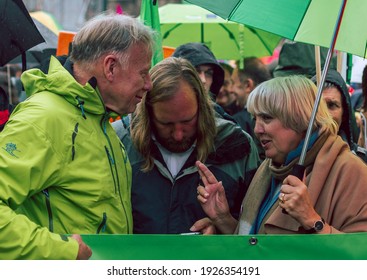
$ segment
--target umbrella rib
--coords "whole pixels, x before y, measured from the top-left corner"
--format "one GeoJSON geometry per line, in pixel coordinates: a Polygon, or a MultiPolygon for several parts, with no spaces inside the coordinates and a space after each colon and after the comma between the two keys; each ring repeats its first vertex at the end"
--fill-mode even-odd
{"type": "Polygon", "coordinates": [[[164,39],[165,39],[169,36],[171,31],[172,31],[181,25],[181,23],[179,23],[177,24],[170,29],[164,33],[163,38],[164,39]]]}
{"type": "Polygon", "coordinates": [[[263,47],[264,45],[266,49],[269,53],[270,54],[272,54],[273,51],[271,50],[261,36],[260,37],[256,30],[250,27],[248,27],[249,30],[258,37],[258,39],[263,43],[263,47]]]}
{"type": "Polygon", "coordinates": [[[293,40],[296,36],[296,35],[298,32],[300,28],[301,24],[300,24],[303,20],[304,19],[311,4],[311,0],[309,0],[307,7],[305,10],[305,12],[303,14],[302,18],[300,18],[297,28],[293,35],[293,40]]]}
{"type": "Polygon", "coordinates": [[[234,36],[233,34],[224,24],[220,23],[218,24],[227,32],[230,39],[234,41],[237,48],[239,49],[239,45],[237,41],[236,41],[234,36]]]}
{"type": "Polygon", "coordinates": [[[231,18],[233,14],[237,9],[238,6],[240,6],[240,4],[244,1],[242,0],[238,1],[237,3],[233,8],[229,14],[227,19],[231,19],[231,18]]]}

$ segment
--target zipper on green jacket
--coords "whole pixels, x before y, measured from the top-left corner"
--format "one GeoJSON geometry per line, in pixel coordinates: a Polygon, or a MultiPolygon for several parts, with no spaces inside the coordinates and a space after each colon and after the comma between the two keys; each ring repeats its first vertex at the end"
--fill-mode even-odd
{"type": "Polygon", "coordinates": [[[42,192],[45,196],[46,207],[47,209],[49,221],[49,231],[52,232],[53,232],[53,217],[51,207],[50,195],[49,194],[48,189],[44,189],[42,192]]]}
{"type": "Polygon", "coordinates": [[[74,130],[72,134],[72,160],[74,160],[75,154],[75,139],[78,133],[78,129],[79,123],[76,123],[74,130]]]}
{"type": "Polygon", "coordinates": [[[101,232],[105,232],[107,223],[107,217],[106,212],[103,212],[103,214],[102,221],[98,227],[96,234],[99,234],[101,232]]]}
{"type": "Polygon", "coordinates": [[[114,163],[114,161],[107,147],[105,146],[104,145],[105,149],[108,159],[109,163],[111,172],[112,174],[114,185],[114,192],[117,193],[117,189],[115,176],[113,167],[114,163]]]}
{"type": "MultiPolygon", "coordinates": [[[[126,219],[127,232],[129,232],[128,216],[127,212],[125,208],[125,204],[123,202],[122,195],[120,189],[120,184],[117,167],[115,163],[115,156],[113,153],[113,147],[110,139],[108,134],[107,133],[107,124],[109,121],[108,114],[105,114],[104,118],[101,121],[101,126],[109,146],[111,150],[112,155],[106,145],[105,148],[107,155],[109,159],[110,167],[113,178],[115,190],[115,193],[118,193],[120,200],[121,205],[124,211],[126,219]]],[[[125,164],[127,160],[127,158],[128,157],[124,158],[125,164]]],[[[125,173],[127,173],[126,166],[125,167],[125,173]]]]}

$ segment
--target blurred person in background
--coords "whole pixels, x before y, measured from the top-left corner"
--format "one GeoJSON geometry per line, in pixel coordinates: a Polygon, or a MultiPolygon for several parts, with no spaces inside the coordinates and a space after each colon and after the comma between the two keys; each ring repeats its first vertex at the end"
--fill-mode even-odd
{"type": "MultiPolygon", "coordinates": [[[[325,77],[325,81],[323,87],[322,96],[326,103],[329,111],[332,117],[338,125],[338,134],[349,146],[352,152],[359,156],[363,160],[367,163],[367,150],[358,146],[358,130],[355,115],[355,113],[352,108],[350,95],[346,84],[343,78],[339,72],[333,69],[329,69],[325,77]]],[[[316,75],[312,79],[316,85],[316,75]]]]}
{"type": "Polygon", "coordinates": [[[248,98],[251,93],[259,84],[272,78],[270,73],[267,67],[259,58],[254,57],[244,58],[244,65],[243,69],[240,69],[238,61],[237,66],[233,71],[232,78],[234,82],[233,90],[236,96],[236,104],[239,111],[233,115],[233,117],[243,130],[250,134],[254,139],[257,147],[260,158],[263,160],[265,157],[264,151],[261,145],[256,138],[254,131],[254,127],[255,123],[250,113],[248,112],[246,104],[248,98]]]}
{"type": "Polygon", "coordinates": [[[224,62],[220,62],[220,64],[224,71],[224,81],[222,86],[219,91],[217,96],[216,97],[216,103],[220,105],[229,115],[233,115],[236,111],[236,97],[233,91],[233,81],[231,76],[233,72],[233,67],[230,65],[224,62]]]}

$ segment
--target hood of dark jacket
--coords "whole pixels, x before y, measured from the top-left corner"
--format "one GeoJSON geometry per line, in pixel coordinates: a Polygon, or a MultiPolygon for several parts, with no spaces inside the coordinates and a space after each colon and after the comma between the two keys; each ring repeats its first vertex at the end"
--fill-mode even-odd
{"type": "MultiPolygon", "coordinates": [[[[340,92],[341,92],[342,100],[343,114],[342,121],[341,125],[339,129],[339,135],[341,135],[344,140],[346,140],[351,148],[353,147],[353,143],[358,143],[358,131],[355,117],[354,112],[351,105],[351,100],[349,92],[346,84],[343,78],[338,71],[333,69],[329,69],[326,75],[325,79],[325,83],[330,83],[337,87],[340,92]]],[[[312,77],[312,79],[316,85],[316,76],[312,77]]]]}
{"type": "MultiPolygon", "coordinates": [[[[309,78],[313,77],[316,73],[315,52],[315,47],[309,44],[298,42],[286,42],[282,47],[279,54],[278,64],[275,68],[273,72],[274,77],[282,77],[292,75],[303,75],[309,78]]],[[[328,53],[328,49],[324,47],[320,47],[320,54],[321,66],[323,67],[328,53]]],[[[331,60],[329,68],[332,69],[336,69],[336,57],[334,56],[331,60]]]]}
{"type": "Polygon", "coordinates": [[[205,44],[199,43],[188,43],[180,46],[176,48],[176,49],[172,55],[174,57],[181,57],[186,59],[191,62],[194,67],[205,64],[210,64],[213,68],[213,82],[210,89],[211,93],[215,96],[218,94],[220,89],[223,84],[224,80],[224,71],[209,48],[205,44]]]}

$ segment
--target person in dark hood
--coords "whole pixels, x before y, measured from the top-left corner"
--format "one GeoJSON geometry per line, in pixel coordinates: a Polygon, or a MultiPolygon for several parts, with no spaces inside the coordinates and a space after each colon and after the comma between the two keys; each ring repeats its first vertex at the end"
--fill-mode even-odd
{"type": "Polygon", "coordinates": [[[206,45],[202,43],[192,42],[193,43],[188,43],[178,46],[172,55],[172,57],[180,57],[185,59],[189,61],[194,67],[198,73],[205,90],[210,96],[214,104],[214,108],[216,113],[224,119],[229,120],[235,123],[237,122],[227,113],[225,111],[222,106],[216,103],[216,98],[224,82],[225,73],[223,69],[220,65],[211,51],[206,45]]]}
{"type": "MultiPolygon", "coordinates": [[[[329,69],[326,75],[322,93],[323,97],[327,104],[330,113],[333,118],[337,123],[339,127],[338,133],[342,138],[345,141],[349,144],[351,150],[364,160],[367,163],[366,150],[362,148],[357,145],[358,139],[358,130],[354,112],[351,105],[351,100],[347,86],[343,78],[340,73],[333,69],[329,69]]],[[[312,77],[312,79],[316,85],[316,76],[312,77]]]]}
{"type": "MultiPolygon", "coordinates": [[[[315,47],[312,45],[300,42],[287,41],[284,42],[279,54],[278,65],[274,69],[272,73],[274,77],[283,77],[293,75],[301,75],[305,76],[309,78],[313,77],[316,73],[315,54],[315,47]]],[[[324,66],[328,51],[328,49],[324,47],[320,47],[320,55],[321,67],[324,66]]],[[[337,60],[336,55],[333,55],[331,59],[329,69],[336,69],[337,65],[337,60]]]]}
{"type": "Polygon", "coordinates": [[[214,100],[223,84],[224,80],[224,71],[209,48],[205,44],[201,43],[187,43],[177,47],[172,56],[175,57],[181,57],[187,59],[196,69],[198,73],[206,91],[211,94],[212,99],[214,100]]]}

